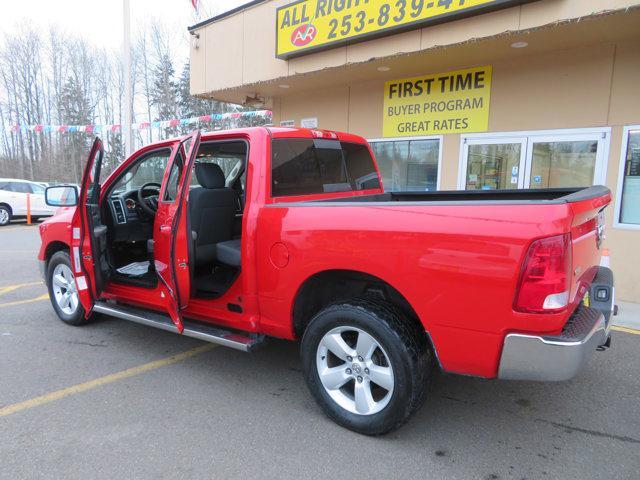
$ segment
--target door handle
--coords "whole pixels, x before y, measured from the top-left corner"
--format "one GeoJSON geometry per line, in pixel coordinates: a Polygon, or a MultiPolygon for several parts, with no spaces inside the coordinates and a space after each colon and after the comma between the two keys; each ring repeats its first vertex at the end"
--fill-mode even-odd
{"type": "Polygon", "coordinates": [[[171,226],[167,225],[161,225],[159,229],[161,233],[166,234],[170,233],[172,231],[171,226]]]}

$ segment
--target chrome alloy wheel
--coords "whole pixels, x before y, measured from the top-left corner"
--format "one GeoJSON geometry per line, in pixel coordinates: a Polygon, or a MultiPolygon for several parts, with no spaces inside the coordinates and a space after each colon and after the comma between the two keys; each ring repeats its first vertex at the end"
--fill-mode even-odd
{"type": "Polygon", "coordinates": [[[319,378],[328,395],[340,406],[349,412],[360,415],[371,415],[379,412],[386,407],[392,397],[394,386],[394,374],[388,355],[374,337],[359,328],[348,326],[340,326],[331,330],[324,335],[317,348],[316,363],[319,378]]]}
{"type": "Polygon", "coordinates": [[[54,270],[52,278],[52,288],[56,303],[62,312],[68,315],[73,315],[77,309],[79,304],[79,299],[74,276],[70,268],[64,264],[58,264],[54,270]]]}
{"type": "Polygon", "coordinates": [[[0,225],[4,225],[8,223],[9,221],[9,212],[5,209],[0,209],[0,225]]]}

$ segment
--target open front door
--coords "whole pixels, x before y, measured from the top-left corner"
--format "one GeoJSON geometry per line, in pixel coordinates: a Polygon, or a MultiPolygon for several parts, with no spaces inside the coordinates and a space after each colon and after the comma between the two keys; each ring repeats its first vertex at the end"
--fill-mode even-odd
{"type": "Polygon", "coordinates": [[[178,147],[173,153],[163,181],[154,226],[154,258],[155,268],[161,283],[163,304],[181,334],[183,330],[181,310],[185,308],[189,302],[191,276],[189,254],[190,247],[193,241],[188,224],[187,202],[192,168],[200,142],[200,132],[196,131],[182,139],[178,147]]]}
{"type": "Polygon", "coordinates": [[[91,149],[83,174],[78,203],[72,222],[72,249],[71,256],[80,300],[88,316],[96,299],[98,299],[109,274],[109,268],[106,256],[107,239],[106,238],[107,228],[103,223],[100,206],[100,174],[103,156],[103,145],[100,139],[96,138],[91,149]]]}

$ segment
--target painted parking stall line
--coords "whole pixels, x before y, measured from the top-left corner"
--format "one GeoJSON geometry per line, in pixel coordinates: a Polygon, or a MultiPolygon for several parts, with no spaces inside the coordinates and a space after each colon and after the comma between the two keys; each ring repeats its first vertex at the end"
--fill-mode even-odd
{"type": "Polygon", "coordinates": [[[33,282],[17,284],[0,287],[0,295],[2,295],[16,290],[22,288],[32,286],[41,285],[44,283],[40,281],[36,281],[38,282],[33,282]]]}
{"type": "Polygon", "coordinates": [[[111,374],[55,391],[27,400],[0,408],[0,417],[3,417],[59,400],[69,396],[77,394],[111,383],[138,375],[165,366],[177,363],[197,355],[214,349],[217,345],[207,344],[158,360],[154,361],[111,374]]]}

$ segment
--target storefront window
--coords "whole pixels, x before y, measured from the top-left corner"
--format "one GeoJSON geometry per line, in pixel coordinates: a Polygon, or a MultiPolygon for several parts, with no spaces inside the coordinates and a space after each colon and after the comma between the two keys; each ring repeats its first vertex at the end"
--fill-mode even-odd
{"type": "Polygon", "coordinates": [[[638,130],[630,130],[628,133],[626,153],[625,161],[623,166],[622,189],[620,217],[619,223],[640,225],[640,129],[638,130]]]}
{"type": "Polygon", "coordinates": [[[522,148],[521,143],[508,143],[506,144],[481,144],[469,145],[467,166],[466,189],[472,190],[518,189],[518,177],[522,148]]]}
{"type": "Polygon", "coordinates": [[[435,191],[438,187],[438,168],[440,148],[440,139],[425,139],[423,140],[396,140],[370,141],[371,146],[375,154],[381,174],[385,191],[435,191]]]}
{"type": "Polygon", "coordinates": [[[598,141],[564,141],[562,142],[537,142],[533,143],[530,183],[530,188],[586,187],[593,185],[598,145],[598,141]]]}
{"type": "Polygon", "coordinates": [[[606,166],[609,144],[610,129],[604,128],[499,133],[493,134],[471,134],[462,136],[462,142],[458,188],[469,190],[579,188],[605,183],[606,166]]]}

